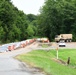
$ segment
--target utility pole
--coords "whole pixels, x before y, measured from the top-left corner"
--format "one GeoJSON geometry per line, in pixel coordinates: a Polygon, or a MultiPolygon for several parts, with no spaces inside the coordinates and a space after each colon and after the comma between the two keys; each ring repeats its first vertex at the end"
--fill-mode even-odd
{"type": "Polygon", "coordinates": [[[57,60],[58,58],[58,47],[56,48],[57,54],[56,53],[57,56],[57,60]]]}

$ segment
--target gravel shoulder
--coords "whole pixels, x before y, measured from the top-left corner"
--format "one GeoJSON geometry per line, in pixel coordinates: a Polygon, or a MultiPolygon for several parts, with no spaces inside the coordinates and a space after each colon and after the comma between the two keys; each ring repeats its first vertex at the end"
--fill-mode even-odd
{"type": "MultiPolygon", "coordinates": [[[[49,45],[51,46],[44,48],[43,47],[38,45],[35,49],[38,50],[38,49],[43,50],[49,50],[53,49],[56,50],[57,48],[60,49],[76,49],[76,42],[64,43],[67,45],[64,47],[59,47],[59,43],[53,42],[48,43],[46,44],[51,44],[49,45]]],[[[40,44],[40,43],[39,42],[39,44],[40,44]]],[[[43,42],[43,44],[44,44],[44,43],[43,42]]]]}

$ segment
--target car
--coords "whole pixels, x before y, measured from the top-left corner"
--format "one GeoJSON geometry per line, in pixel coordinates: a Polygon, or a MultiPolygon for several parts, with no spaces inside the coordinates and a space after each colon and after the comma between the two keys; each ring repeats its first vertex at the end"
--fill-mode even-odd
{"type": "Polygon", "coordinates": [[[60,43],[59,41],[59,47],[66,47],[66,43],[61,41],[60,43]]]}
{"type": "Polygon", "coordinates": [[[37,38],[36,41],[40,42],[42,40],[39,38],[37,38]]]}

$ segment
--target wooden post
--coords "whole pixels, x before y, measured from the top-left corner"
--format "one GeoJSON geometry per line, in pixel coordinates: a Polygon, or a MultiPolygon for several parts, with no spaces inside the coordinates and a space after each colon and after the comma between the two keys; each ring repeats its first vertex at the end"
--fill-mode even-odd
{"type": "Polygon", "coordinates": [[[68,57],[67,63],[69,66],[70,62],[70,57],[68,57]]]}

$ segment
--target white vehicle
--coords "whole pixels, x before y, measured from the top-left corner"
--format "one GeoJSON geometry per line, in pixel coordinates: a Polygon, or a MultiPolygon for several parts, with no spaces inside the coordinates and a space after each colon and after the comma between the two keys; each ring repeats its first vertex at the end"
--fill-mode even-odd
{"type": "Polygon", "coordinates": [[[48,43],[49,41],[49,39],[47,38],[37,38],[37,41],[40,42],[44,42],[48,43]]]}
{"type": "Polygon", "coordinates": [[[62,41],[63,42],[59,42],[59,47],[66,47],[66,43],[62,41]]]}
{"type": "Polygon", "coordinates": [[[39,42],[42,40],[39,38],[35,39],[39,42]]]}

